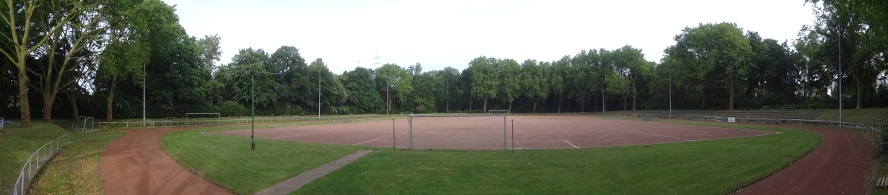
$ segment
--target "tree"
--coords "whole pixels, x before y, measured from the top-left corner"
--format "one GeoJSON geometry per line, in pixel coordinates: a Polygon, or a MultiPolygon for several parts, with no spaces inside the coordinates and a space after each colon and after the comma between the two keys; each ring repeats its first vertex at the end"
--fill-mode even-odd
{"type": "Polygon", "coordinates": [[[450,112],[450,103],[454,100],[459,98],[463,91],[462,86],[459,81],[460,73],[457,69],[448,66],[442,71],[438,74],[439,78],[443,84],[444,90],[442,96],[443,96],[443,100],[445,104],[444,108],[445,112],[450,112]]]}
{"type": "Polygon", "coordinates": [[[414,112],[427,113],[436,112],[437,94],[441,94],[444,90],[443,87],[443,83],[439,80],[437,78],[438,71],[432,71],[421,73],[413,77],[413,104],[412,108],[414,112]]]}
{"type": "Polygon", "coordinates": [[[838,77],[837,81],[845,85],[850,84],[856,89],[856,109],[863,108],[863,96],[867,93],[872,93],[874,84],[879,74],[888,70],[886,65],[886,54],[888,54],[888,35],[888,17],[884,14],[887,9],[884,1],[860,0],[824,0],[821,8],[817,4],[820,0],[807,0],[813,3],[817,19],[815,25],[806,30],[814,32],[824,41],[820,44],[829,60],[825,61],[838,77]],[[840,70],[838,64],[842,65],[840,70]]]}
{"type": "MultiPolygon", "coordinates": [[[[47,34],[52,33],[47,40],[46,44],[35,52],[40,56],[41,66],[27,69],[37,77],[37,90],[42,94],[43,108],[43,122],[49,122],[52,118],[52,109],[58,93],[72,84],[74,80],[67,75],[82,66],[86,66],[92,62],[93,51],[84,50],[91,46],[95,48],[96,43],[103,31],[105,14],[104,10],[108,5],[108,1],[93,1],[83,4],[79,14],[63,26],[61,30],[52,31],[54,19],[41,17],[36,23],[41,27],[38,29],[51,30],[47,34]]],[[[72,2],[61,3],[63,9],[49,10],[44,11],[52,15],[70,15],[62,12],[68,11],[67,7],[79,5],[72,2]]]]}
{"type": "Polygon", "coordinates": [[[83,1],[78,1],[69,6],[61,4],[52,3],[46,4],[48,2],[35,0],[27,1],[19,1],[10,0],[5,1],[7,9],[7,14],[0,14],[4,23],[5,32],[3,38],[13,47],[0,47],[0,52],[16,67],[18,72],[19,106],[21,121],[21,127],[26,127],[30,126],[30,106],[28,94],[28,88],[29,80],[26,68],[26,62],[31,54],[42,47],[50,37],[54,35],[72,20],[83,12],[82,7],[83,1]],[[38,10],[68,10],[57,12],[60,14],[46,19],[51,24],[41,31],[37,25],[37,21],[42,19],[35,17],[47,17],[51,14],[38,12],[38,10]]]}
{"type": "Polygon", "coordinates": [[[270,71],[275,74],[275,83],[279,84],[282,90],[277,91],[277,102],[288,108],[292,105],[307,105],[316,101],[316,82],[310,81],[307,69],[307,65],[304,59],[300,54],[298,48],[291,46],[282,46],[269,57],[270,71]]]}
{"type": "MultiPolygon", "coordinates": [[[[640,85],[643,81],[643,80],[648,78],[651,72],[652,68],[651,64],[644,59],[644,55],[641,50],[627,45],[618,49],[613,52],[614,60],[614,68],[616,72],[621,78],[616,78],[624,81],[613,80],[607,84],[609,87],[611,82],[619,86],[620,89],[615,91],[623,96],[627,95],[632,97],[632,111],[636,110],[638,96],[648,87],[640,85]]],[[[624,111],[626,105],[624,101],[624,111]]]]}
{"type": "Polygon", "coordinates": [[[376,73],[377,84],[381,93],[386,96],[386,112],[390,111],[394,102],[393,99],[397,96],[399,103],[405,101],[407,97],[403,97],[403,95],[408,95],[412,88],[412,77],[407,77],[411,74],[396,64],[387,63],[380,67],[375,71],[376,73]]]}
{"type": "Polygon", "coordinates": [[[556,112],[561,113],[562,103],[566,95],[567,85],[566,87],[565,80],[566,82],[565,76],[571,74],[570,67],[570,56],[563,56],[559,61],[553,62],[549,76],[549,84],[551,91],[554,95],[558,96],[558,108],[556,112]]]}
{"type": "Polygon", "coordinates": [[[537,107],[540,100],[545,100],[548,96],[550,92],[549,89],[550,84],[547,80],[549,63],[545,62],[537,64],[537,61],[528,59],[523,62],[521,66],[520,83],[521,81],[521,90],[526,97],[532,99],[533,108],[533,112],[536,113],[537,107]]]}
{"type": "Polygon", "coordinates": [[[517,98],[521,95],[520,74],[520,66],[516,60],[512,59],[506,59],[502,60],[499,60],[497,64],[500,85],[499,88],[499,97],[505,102],[509,104],[508,109],[510,113],[512,110],[512,104],[516,98],[517,98]]]}
{"type": "MultiPolygon", "coordinates": [[[[105,121],[109,121],[113,120],[113,108],[115,96],[120,82],[130,77],[143,77],[144,73],[141,69],[149,62],[151,48],[149,40],[149,27],[161,25],[155,23],[149,24],[150,21],[157,21],[155,20],[145,20],[146,17],[159,17],[154,14],[157,8],[163,9],[161,5],[151,4],[156,2],[150,1],[137,4],[133,1],[121,1],[115,2],[121,6],[134,5],[129,9],[124,9],[120,8],[114,9],[110,12],[108,35],[104,41],[108,43],[102,52],[99,57],[99,64],[97,76],[101,79],[104,87],[106,103],[105,121]]],[[[144,86],[139,78],[138,83],[144,86]]]]}
{"type": "MultiPolygon", "coordinates": [[[[338,107],[345,103],[349,96],[342,84],[334,76],[332,72],[331,73],[321,58],[317,58],[308,66],[308,78],[316,84],[320,81],[321,99],[321,106],[327,108],[325,113],[338,114],[344,114],[348,113],[347,110],[343,110],[338,107]]],[[[316,88],[313,94],[317,94],[316,88]]],[[[314,107],[318,107],[317,103],[315,103],[314,107]]]]}
{"type": "Polygon", "coordinates": [[[346,78],[343,84],[349,95],[346,104],[350,106],[354,112],[365,113],[378,111],[382,103],[382,99],[375,89],[376,84],[372,77],[372,74],[370,70],[362,67],[356,67],[354,71],[347,72],[343,74],[346,78]]]}
{"type": "MultiPolygon", "coordinates": [[[[715,88],[723,88],[728,93],[729,101],[727,106],[730,111],[734,109],[735,90],[748,73],[751,66],[750,59],[752,52],[748,41],[743,35],[742,31],[732,23],[721,23],[717,24],[701,24],[697,27],[692,28],[688,27],[683,30],[682,34],[675,36],[676,44],[666,49],[666,60],[683,67],[695,83],[705,84],[700,86],[715,88]]],[[[700,106],[705,108],[705,96],[700,106]]],[[[698,88],[698,92],[702,93],[704,88],[698,88]]]]}
{"type": "Polygon", "coordinates": [[[466,71],[469,71],[471,75],[471,94],[473,97],[481,99],[483,102],[482,112],[487,112],[488,99],[496,98],[499,90],[500,80],[497,75],[496,63],[498,63],[495,58],[482,56],[471,60],[466,71]]]}

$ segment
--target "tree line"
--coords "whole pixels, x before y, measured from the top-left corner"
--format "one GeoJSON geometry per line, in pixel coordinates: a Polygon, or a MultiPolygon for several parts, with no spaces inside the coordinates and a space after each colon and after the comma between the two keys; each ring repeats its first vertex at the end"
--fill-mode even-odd
{"type": "Polygon", "coordinates": [[[174,7],[159,0],[89,0],[79,1],[33,0],[29,1],[7,1],[0,50],[5,58],[0,64],[0,117],[23,119],[21,125],[28,126],[33,113],[39,113],[45,122],[57,117],[100,116],[106,120],[142,117],[143,89],[149,117],[181,116],[184,112],[219,112],[227,116],[248,115],[253,104],[258,114],[277,115],[388,113],[481,112],[492,109],[507,109],[513,112],[599,112],[613,110],[659,109],[738,109],[792,109],[837,107],[838,83],[842,85],[844,104],[854,108],[888,106],[888,82],[885,77],[888,70],[888,15],[888,7],[882,0],[808,0],[816,12],[816,23],[802,29],[797,39],[791,42],[762,38],[757,32],[745,30],[732,23],[710,23],[684,28],[659,62],[645,61],[643,50],[630,46],[584,50],[554,61],[522,60],[481,56],[468,60],[466,69],[423,70],[422,64],[401,65],[388,63],[374,69],[359,67],[339,74],[331,72],[322,58],[306,61],[295,46],[283,46],[271,53],[258,49],[242,48],[228,64],[219,64],[221,36],[212,35],[199,38],[188,35],[179,23],[174,7]]]}

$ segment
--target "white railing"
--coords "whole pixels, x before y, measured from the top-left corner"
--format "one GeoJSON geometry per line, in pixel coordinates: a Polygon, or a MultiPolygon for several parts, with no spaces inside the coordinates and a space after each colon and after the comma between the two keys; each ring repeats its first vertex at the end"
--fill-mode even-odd
{"type": "Polygon", "coordinates": [[[25,162],[12,189],[12,195],[28,194],[27,193],[32,181],[41,168],[45,166],[53,156],[59,152],[63,147],[71,143],[71,139],[70,134],[65,134],[45,144],[39,148],[32,154],[28,158],[25,162]]]}

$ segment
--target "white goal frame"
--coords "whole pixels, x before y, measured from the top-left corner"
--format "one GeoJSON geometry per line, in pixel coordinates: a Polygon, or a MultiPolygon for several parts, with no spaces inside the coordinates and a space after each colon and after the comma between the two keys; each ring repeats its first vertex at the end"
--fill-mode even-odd
{"type": "Polygon", "coordinates": [[[505,114],[501,115],[481,114],[457,113],[453,113],[451,114],[410,114],[408,117],[408,148],[413,150],[413,132],[414,128],[413,123],[413,119],[416,117],[502,117],[503,121],[503,151],[507,150],[507,115],[505,114]]]}
{"type": "Polygon", "coordinates": [[[216,116],[216,120],[215,121],[217,125],[218,125],[221,119],[221,114],[219,113],[185,113],[185,126],[190,126],[189,119],[189,115],[214,115],[216,116]]]}
{"type": "Polygon", "coordinates": [[[411,115],[414,113],[412,112],[400,112],[399,116],[400,114],[400,116],[411,115]]]}

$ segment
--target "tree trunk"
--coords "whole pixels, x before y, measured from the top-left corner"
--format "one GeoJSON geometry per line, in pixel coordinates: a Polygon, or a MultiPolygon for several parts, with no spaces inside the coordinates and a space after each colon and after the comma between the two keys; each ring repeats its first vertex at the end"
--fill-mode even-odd
{"type": "Polygon", "coordinates": [[[43,116],[43,122],[51,122],[52,116],[52,106],[54,102],[55,98],[54,95],[49,94],[51,93],[44,92],[43,97],[43,110],[42,108],[43,116]]]}
{"type": "Polygon", "coordinates": [[[113,120],[113,105],[114,93],[116,86],[117,82],[115,80],[117,79],[112,79],[111,86],[109,89],[109,92],[107,97],[106,112],[106,121],[110,122],[111,121],[113,120]]]}
{"type": "Polygon", "coordinates": [[[634,94],[632,98],[633,100],[632,112],[633,111],[637,110],[636,109],[637,102],[637,98],[638,94],[636,89],[633,88],[633,94],[634,94]]]}
{"type": "Polygon", "coordinates": [[[585,111],[585,105],[586,101],[581,101],[581,113],[584,113],[585,111]]]}
{"type": "Polygon", "coordinates": [[[861,83],[859,77],[855,77],[855,80],[857,88],[857,93],[856,91],[857,96],[857,100],[856,109],[861,109],[862,107],[862,90],[861,83]]]}
{"type": "Polygon", "coordinates": [[[729,82],[728,91],[729,89],[729,106],[728,110],[734,110],[734,90],[733,83],[731,82],[729,82]]]}
{"type": "MultiPolygon", "coordinates": [[[[21,122],[20,127],[29,127],[31,123],[31,118],[29,100],[27,90],[28,79],[24,65],[19,67],[18,81],[19,87],[20,118],[21,122]]],[[[24,63],[23,59],[19,62],[24,63]]]]}
{"type": "Polygon", "coordinates": [[[623,103],[624,106],[623,111],[626,111],[628,106],[628,97],[624,95],[623,97],[624,101],[624,105],[623,103]]]}
{"type": "Polygon", "coordinates": [[[68,99],[70,102],[72,110],[72,120],[76,120],[75,121],[79,118],[79,109],[77,105],[76,96],[76,95],[72,89],[70,89],[74,87],[69,85],[68,90],[66,90],[66,95],[68,99]]]}
{"type": "Polygon", "coordinates": [[[537,98],[533,98],[533,113],[536,113],[536,109],[538,104],[538,100],[537,98]]]}
{"type": "Polygon", "coordinates": [[[487,107],[488,99],[486,98],[484,98],[483,103],[483,108],[482,113],[488,112],[487,111],[487,107]]]}
{"type": "Polygon", "coordinates": [[[512,111],[512,105],[513,101],[509,101],[509,104],[508,113],[511,113],[512,111]]]}
{"type": "Polygon", "coordinates": [[[559,100],[557,113],[561,113],[561,109],[563,100],[563,97],[561,96],[559,96],[559,100]]]}

